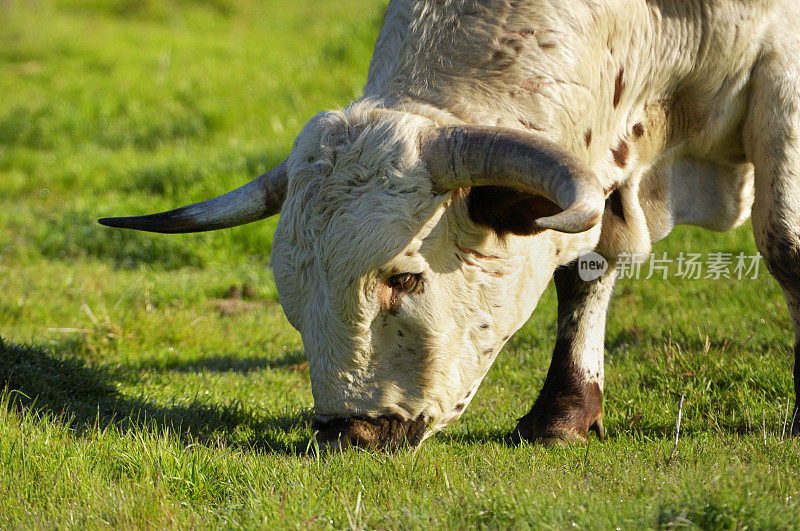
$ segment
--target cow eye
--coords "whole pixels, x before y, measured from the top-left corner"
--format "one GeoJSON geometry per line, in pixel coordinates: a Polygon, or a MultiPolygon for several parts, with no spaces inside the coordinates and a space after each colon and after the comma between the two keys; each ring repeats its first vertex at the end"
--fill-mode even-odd
{"type": "Polygon", "coordinates": [[[403,293],[414,293],[420,290],[422,286],[422,275],[420,274],[403,273],[391,276],[386,283],[393,289],[403,293]]]}

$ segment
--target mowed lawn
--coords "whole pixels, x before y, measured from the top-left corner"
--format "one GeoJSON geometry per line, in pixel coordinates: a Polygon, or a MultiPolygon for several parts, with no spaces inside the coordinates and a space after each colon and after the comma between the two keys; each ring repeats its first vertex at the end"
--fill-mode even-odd
{"type": "MultiPolygon", "coordinates": [[[[791,388],[792,330],[779,290],[762,265],[757,279],[681,279],[673,262],[667,278],[621,280],[612,306],[606,343],[606,442],[561,449],[504,445],[504,437],[531,405],[546,373],[555,332],[555,296],[551,286],[528,324],[507,344],[463,419],[414,450],[319,455],[313,442],[311,390],[301,340],[282,315],[268,261],[275,219],[216,233],[168,236],[110,230],[95,224],[96,217],[151,212],[210,197],[236,187],[283,160],[302,124],[321,109],[340,107],[359,97],[386,2],[382,0],[172,0],[46,0],[0,2],[0,417],[0,528],[59,527],[186,527],[413,528],[443,527],[622,528],[698,526],[705,528],[797,528],[800,524],[800,443],[785,436],[791,388]],[[685,394],[679,443],[673,452],[678,401],[685,394]]],[[[682,227],[655,248],[676,260],[680,253],[756,253],[749,225],[724,235],[682,227]]]]}

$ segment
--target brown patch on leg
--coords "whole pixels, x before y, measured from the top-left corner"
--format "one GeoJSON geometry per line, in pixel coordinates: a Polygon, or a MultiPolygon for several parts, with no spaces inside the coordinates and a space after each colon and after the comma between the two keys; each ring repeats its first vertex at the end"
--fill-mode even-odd
{"type": "Polygon", "coordinates": [[[637,139],[641,138],[644,135],[645,131],[644,125],[642,123],[638,123],[633,126],[632,130],[633,136],[637,139]]]}
{"type": "Polygon", "coordinates": [[[584,134],[584,138],[585,144],[587,148],[591,145],[592,137],[593,133],[591,128],[588,128],[584,134]]]}
{"type": "Polygon", "coordinates": [[[629,146],[625,141],[621,141],[617,148],[611,150],[614,162],[618,167],[623,168],[627,165],[627,162],[629,154],[629,146]]]}
{"type": "Polygon", "coordinates": [[[620,69],[615,81],[613,100],[613,107],[616,109],[619,105],[622,93],[625,87],[624,78],[624,67],[620,69]]]}
{"type": "Polygon", "coordinates": [[[516,428],[512,434],[512,440],[517,443],[523,440],[542,443],[547,446],[567,442],[583,442],[587,440],[589,431],[594,431],[601,440],[606,436],[602,421],[602,402],[603,394],[597,382],[587,382],[575,367],[556,364],[555,355],[541,392],[530,412],[520,419],[516,428]]]}

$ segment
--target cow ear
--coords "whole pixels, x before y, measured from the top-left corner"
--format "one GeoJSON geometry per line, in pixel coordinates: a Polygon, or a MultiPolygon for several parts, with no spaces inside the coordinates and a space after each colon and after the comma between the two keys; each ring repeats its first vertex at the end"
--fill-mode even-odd
{"type": "Polygon", "coordinates": [[[467,200],[469,215],[473,222],[488,227],[501,237],[511,234],[523,236],[534,234],[543,230],[535,225],[536,219],[553,215],[563,212],[561,208],[553,202],[542,196],[523,192],[510,188],[495,186],[471,187],[467,200]]]}

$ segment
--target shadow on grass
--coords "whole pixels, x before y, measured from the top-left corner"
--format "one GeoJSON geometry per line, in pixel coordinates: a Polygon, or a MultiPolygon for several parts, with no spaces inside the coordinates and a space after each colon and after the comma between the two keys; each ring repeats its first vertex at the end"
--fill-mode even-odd
{"type": "Polygon", "coordinates": [[[145,361],[140,363],[133,364],[132,369],[148,371],[171,371],[184,373],[193,372],[234,372],[245,374],[261,370],[273,370],[277,369],[294,370],[303,370],[307,368],[305,354],[301,351],[291,351],[277,359],[272,359],[252,357],[243,357],[230,354],[213,356],[191,361],[177,358],[173,359],[159,360],[152,362],[145,361]]]}
{"type": "MultiPolygon", "coordinates": [[[[126,378],[122,371],[87,364],[77,357],[56,353],[41,347],[16,344],[0,339],[0,393],[6,388],[13,393],[15,406],[37,415],[46,415],[58,422],[67,423],[78,434],[100,428],[112,427],[123,432],[147,432],[172,431],[187,441],[208,444],[218,443],[271,454],[305,455],[314,415],[309,411],[266,415],[245,407],[238,400],[225,404],[207,402],[196,399],[187,404],[163,405],[124,395],[117,390],[115,383],[126,378]]],[[[304,361],[302,353],[293,351],[278,360],[250,359],[239,360],[231,356],[221,356],[189,363],[182,367],[167,365],[168,370],[250,371],[265,368],[294,367],[304,361]]],[[[690,414],[681,428],[682,438],[709,432],[744,435],[761,431],[761,415],[754,410],[751,418],[740,414],[733,418],[718,418],[711,426],[705,421],[702,409],[696,422],[692,422],[690,414]]],[[[633,418],[621,417],[610,428],[610,439],[623,434],[671,442],[676,424],[670,419],[650,418],[646,416],[633,418]]],[[[507,430],[497,428],[467,429],[443,431],[435,437],[444,443],[471,446],[489,443],[508,445],[507,430]]]]}
{"type": "Polygon", "coordinates": [[[94,429],[112,427],[124,432],[137,431],[173,431],[189,442],[211,443],[222,442],[230,446],[240,446],[259,451],[292,455],[305,455],[305,443],[295,445],[288,441],[287,432],[309,432],[313,417],[310,412],[289,413],[264,417],[244,407],[237,401],[227,404],[212,404],[196,400],[188,404],[160,405],[120,394],[113,383],[120,377],[108,368],[91,366],[76,358],[60,355],[41,347],[15,344],[0,338],[0,391],[7,390],[13,393],[12,407],[18,407],[38,415],[47,415],[59,422],[67,423],[78,434],[94,429]],[[235,435],[237,431],[252,434],[245,442],[235,435]]]}

